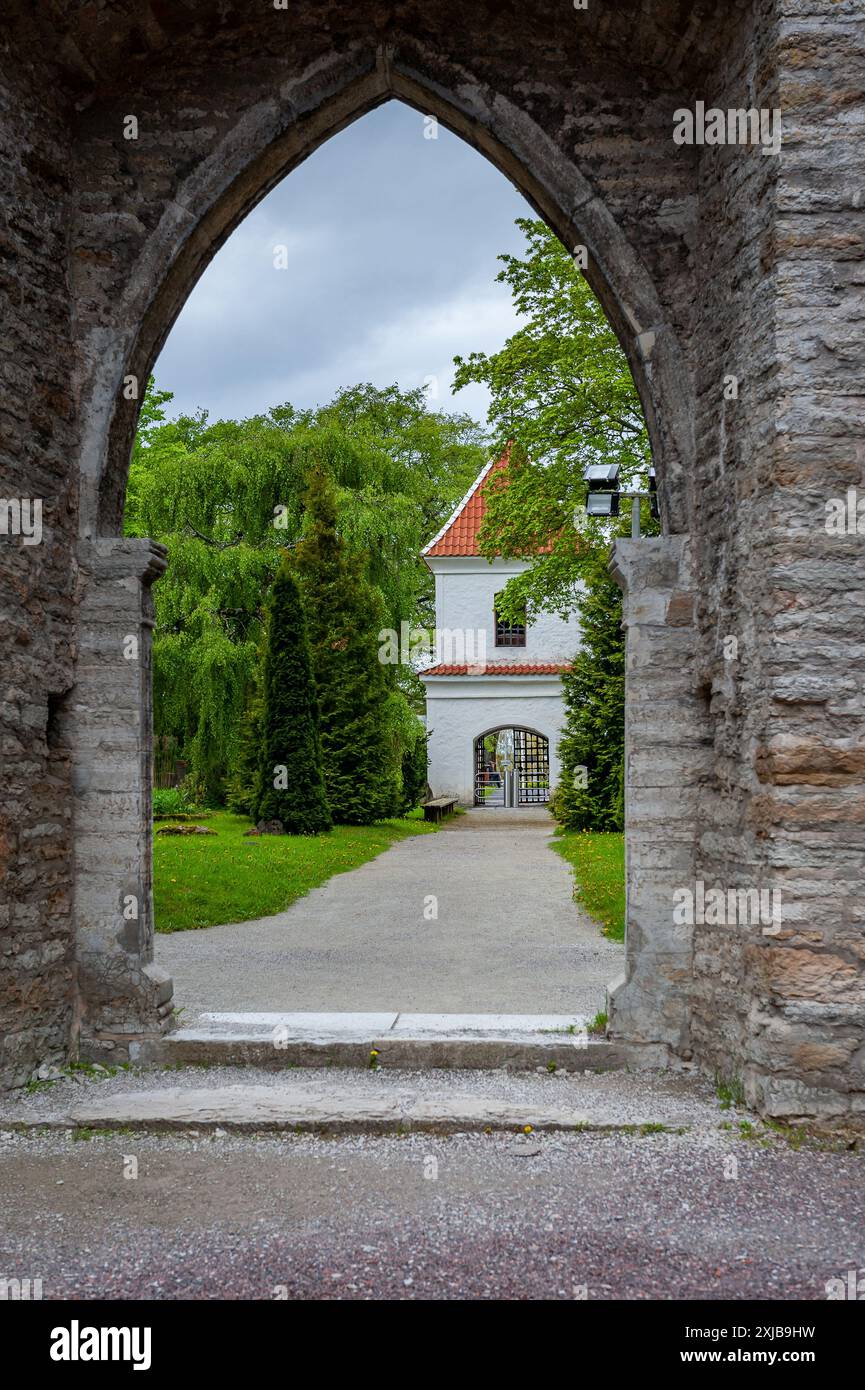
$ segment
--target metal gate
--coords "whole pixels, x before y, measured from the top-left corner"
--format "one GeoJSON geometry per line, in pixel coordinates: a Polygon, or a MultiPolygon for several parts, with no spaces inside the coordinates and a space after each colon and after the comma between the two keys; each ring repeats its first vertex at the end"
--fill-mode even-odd
{"type": "Polygon", "coordinates": [[[524,728],[505,727],[488,732],[475,740],[475,805],[491,807],[547,803],[549,797],[549,742],[544,736],[524,728]]]}
{"type": "Polygon", "coordinates": [[[549,763],[549,743],[545,737],[527,729],[515,729],[516,741],[518,782],[518,804],[542,804],[548,801],[550,792],[549,763]]]}

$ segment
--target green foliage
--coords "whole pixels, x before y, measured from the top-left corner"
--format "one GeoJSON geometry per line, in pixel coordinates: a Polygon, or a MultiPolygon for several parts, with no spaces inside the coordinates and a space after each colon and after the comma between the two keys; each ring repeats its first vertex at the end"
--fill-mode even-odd
{"type": "Polygon", "coordinates": [[[517,312],[526,320],[497,354],[472,353],[467,359],[456,358],[455,389],[474,382],[488,386],[492,397],[488,419],[499,447],[514,440],[508,485],[492,491],[480,539],[484,554],[533,558],[532,569],[508,583],[502,606],[503,615],[514,618],[522,608],[531,615],[543,609],[567,615],[575,610],[586,553],[608,534],[609,524],[585,517],[583,475],[587,465],[619,463],[625,481],[645,470],[650,462],[648,438],[639,400],[624,353],[598,302],[561,243],[542,221],[517,219],[528,243],[523,260],[506,254],[498,280],[509,285],[517,312]]]}
{"type": "Polygon", "coordinates": [[[734,1107],[739,1108],[745,1105],[745,1092],[744,1085],[740,1077],[733,1075],[724,1077],[716,1073],[716,1094],[720,1102],[720,1108],[726,1110],[734,1107]]]}
{"type": "Polygon", "coordinates": [[[624,667],[625,659],[621,592],[608,570],[606,546],[597,545],[587,554],[583,571],[586,586],[577,600],[583,645],[573,661],[571,669],[561,677],[566,719],[558,750],[561,764],[560,779],[550,806],[558,821],[568,830],[622,830],[624,821],[624,667]]]}
{"type": "Polygon", "coordinates": [[[331,829],[332,821],[324,787],[318,711],[305,618],[296,581],[285,560],[275,578],[271,593],[263,683],[263,702],[260,720],[260,754],[257,799],[252,817],[257,820],[279,820],[289,834],[317,834],[331,829]]]}
{"type": "Polygon", "coordinates": [[[427,787],[428,769],[428,735],[422,725],[417,720],[417,736],[413,746],[407,747],[402,756],[401,772],[402,788],[401,814],[406,815],[419,805],[427,787]]]}
{"type": "Polygon", "coordinates": [[[482,465],[485,455],[483,433],[468,417],[428,411],[423,392],[360,386],[339,393],[331,403],[316,410],[297,411],[288,404],[243,421],[209,422],[204,412],[166,422],[165,409],[172,393],[157,390],[151,380],[142,406],[128,484],[125,534],[152,537],[169,547],[169,570],[154,588],[156,619],[153,655],[154,733],[176,737],[208,804],[223,800],[228,778],[238,793],[237,769],[261,649],[265,596],[277,570],[281,548],[296,542],[304,529],[304,495],[310,474],[319,468],[334,481],[340,535],[353,554],[363,556],[364,577],[379,593],[383,624],[398,628],[401,621],[431,624],[434,584],[418,553],[448,515],[482,465]]]}
{"type": "Polygon", "coordinates": [[[235,746],[236,750],[234,766],[226,786],[226,803],[230,811],[254,818],[260,796],[259,783],[260,752],[262,744],[262,723],[263,703],[261,689],[261,677],[264,663],[262,658],[261,666],[254,672],[246,694],[244,712],[235,746]]]}
{"type": "Polygon", "coordinates": [[[168,817],[192,813],[196,808],[188,789],[184,787],[171,787],[167,788],[154,788],[152,795],[152,811],[154,817],[168,817]]]}
{"type": "Polygon", "coordinates": [[[389,669],[379,659],[379,632],[383,624],[384,604],[380,593],[365,576],[363,557],[351,551],[338,530],[336,488],[323,470],[314,471],[307,496],[307,530],[293,552],[293,569],[299,580],[309,628],[313,669],[320,708],[322,762],[327,796],[335,823],[364,825],[396,814],[401,796],[401,749],[394,737],[394,708],[399,709],[401,698],[389,669]]]}

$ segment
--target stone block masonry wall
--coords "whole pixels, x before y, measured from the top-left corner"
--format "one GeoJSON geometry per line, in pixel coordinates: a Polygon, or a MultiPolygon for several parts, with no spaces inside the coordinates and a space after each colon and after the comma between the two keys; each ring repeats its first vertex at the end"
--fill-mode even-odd
{"type": "Polygon", "coordinates": [[[817,1114],[862,1121],[865,1113],[865,726],[865,522],[840,534],[826,532],[827,504],[831,499],[865,498],[865,145],[861,120],[865,86],[865,14],[854,2],[804,4],[783,0],[778,11],[776,70],[785,135],[778,168],[772,264],[776,365],[772,431],[763,446],[762,533],[766,602],[760,630],[763,718],[753,757],[759,785],[752,813],[766,847],[766,863],[790,904],[782,932],[769,951],[747,961],[746,989],[751,1002],[744,1074],[759,1105],[779,1115],[817,1114]]]}
{"type": "Polygon", "coordinates": [[[24,1082],[42,1061],[60,1061],[66,1054],[73,1001],[72,878],[71,865],[72,819],[69,760],[57,734],[64,696],[72,686],[75,633],[75,552],[77,480],[69,462],[75,451],[69,292],[66,274],[66,201],[69,195],[67,116],[57,99],[53,75],[35,52],[26,66],[10,61],[8,37],[0,28],[0,456],[0,499],[40,498],[43,502],[42,544],[23,545],[21,535],[7,534],[2,501],[3,530],[0,534],[0,1086],[24,1082]]]}
{"type": "Polygon", "coordinates": [[[769,1113],[858,1123],[865,1111],[862,873],[865,863],[862,804],[863,618],[864,596],[862,536],[827,537],[825,501],[863,483],[863,193],[865,149],[851,134],[865,84],[865,25],[858,5],[756,5],[718,66],[713,87],[695,94],[722,107],[748,104],[780,111],[783,139],[779,157],[728,147],[703,150],[700,163],[699,320],[705,332],[697,362],[697,443],[702,484],[695,533],[700,593],[699,680],[710,690],[715,749],[712,777],[701,817],[697,872],[707,884],[763,886],[781,891],[782,930],[768,937],[729,923],[695,928],[692,1027],[695,1050],[708,1069],[742,1078],[750,1100],[769,1113]],[[725,400],[722,387],[727,373],[737,377],[738,398],[725,400]]]}
{"type": "Polygon", "coordinates": [[[166,551],[148,540],[102,538],[83,547],[79,617],[81,638],[75,686],[65,714],[66,732],[73,755],[76,955],[79,1001],[73,1045],[81,1056],[118,1062],[135,1056],[141,1036],[153,1036],[167,1028],[171,1012],[172,980],[153,962],[151,775],[151,639],[153,623],[151,585],[166,569],[166,551]]]}
{"type": "Polygon", "coordinates": [[[626,633],[626,744],[625,773],[626,917],[626,974],[610,986],[608,1004],[610,1037],[632,1043],[647,1062],[692,1059],[691,998],[693,963],[693,927],[675,924],[675,890],[694,884],[697,824],[704,811],[706,791],[712,776],[713,750],[706,705],[697,688],[696,586],[690,544],[685,536],[616,541],[610,567],[623,591],[623,621],[626,633]]]}

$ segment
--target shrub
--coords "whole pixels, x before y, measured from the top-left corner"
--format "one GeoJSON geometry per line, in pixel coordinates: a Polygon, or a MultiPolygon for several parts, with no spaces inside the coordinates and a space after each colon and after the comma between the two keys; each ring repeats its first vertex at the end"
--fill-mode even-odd
{"type": "Polygon", "coordinates": [[[621,591],[607,569],[607,547],[597,546],[585,568],[586,589],[578,606],[584,644],[561,681],[565,708],[565,727],[559,743],[561,776],[550,806],[555,818],[568,830],[621,831],[624,818],[624,682],[625,655],[621,591]],[[580,768],[585,768],[586,786],[581,785],[580,768]]]}
{"type": "Polygon", "coordinates": [[[401,814],[406,815],[419,805],[426,791],[428,772],[428,735],[418,720],[418,734],[414,746],[403,753],[401,769],[402,773],[402,791],[401,814]]]}
{"type": "Polygon", "coordinates": [[[180,786],[165,788],[154,788],[152,795],[152,811],[155,818],[171,817],[191,813],[195,808],[184,788],[180,786]]]}

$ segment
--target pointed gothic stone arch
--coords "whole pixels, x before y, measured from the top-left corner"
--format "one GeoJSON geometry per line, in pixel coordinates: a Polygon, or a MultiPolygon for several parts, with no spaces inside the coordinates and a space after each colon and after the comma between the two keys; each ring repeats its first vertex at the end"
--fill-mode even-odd
{"type": "MultiPolygon", "coordinates": [[[[587,248],[586,275],[621,340],[641,396],[651,437],[665,530],[681,537],[690,521],[693,407],[686,359],[647,268],[595,188],[513,96],[440,64],[435,82],[386,44],[370,53],[338,54],[298,75],[277,95],[268,94],[238,114],[180,175],[150,224],[137,227],[121,278],[89,261],[76,298],[80,380],[81,446],[80,567],[83,576],[80,649],[69,735],[76,784],[75,905],[81,1045],[88,1050],[135,1048],[164,1029],[170,1013],[171,983],[154,963],[150,872],[150,585],[164,567],[164,555],[151,542],[120,539],[126,476],[139,403],[124,396],[124,380],[144,382],[190,290],[224,240],[265,194],[331,136],[387,100],[398,99],[437,119],[480,151],[515,184],[567,246],[587,248]],[[104,659],[131,632],[138,637],[139,662],[104,659]]],[[[636,1028],[618,990],[622,1032],[639,1043],[682,1048],[687,1029],[684,1003],[670,1001],[671,980],[680,994],[689,943],[657,990],[640,984],[636,1028]]],[[[81,151],[99,160],[105,118],[90,120],[81,151]]],[[[640,973],[634,935],[628,974],[640,973]]]]}
{"type": "Polygon", "coordinates": [[[320,71],[297,83],[293,99],[300,112],[291,122],[273,102],[245,113],[183,181],[155,227],[141,244],[107,316],[102,317],[97,331],[82,325],[81,344],[85,368],[80,402],[87,426],[81,452],[83,490],[82,535],[116,534],[121,520],[128,461],[139,402],[125,399],[121,385],[129,374],[144,382],[196,280],[234,229],[270,190],[331,137],[387,100],[397,99],[435,118],[478,150],[512,181],[568,248],[585,247],[588,258],[584,274],[600,300],[628,358],[647,418],[659,481],[665,530],[676,533],[688,530],[693,449],[693,405],[686,359],[647,269],[601,197],[545,133],[507,94],[485,92],[480,84],[445,92],[400,69],[390,49],[379,47],[373,70],[358,77],[335,63],[325,95],[320,71]]]}

